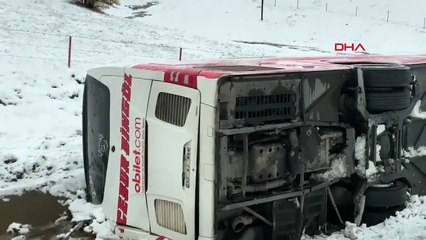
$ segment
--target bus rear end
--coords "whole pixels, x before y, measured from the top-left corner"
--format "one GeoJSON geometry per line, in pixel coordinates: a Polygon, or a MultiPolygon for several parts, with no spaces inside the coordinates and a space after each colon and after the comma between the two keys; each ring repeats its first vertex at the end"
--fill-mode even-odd
{"type": "Polygon", "coordinates": [[[141,70],[118,68],[100,68],[89,71],[85,81],[83,116],[83,132],[84,160],[87,190],[87,199],[93,203],[101,205],[108,220],[117,225],[116,233],[125,237],[137,239],[141,238],[154,239],[163,236],[173,239],[191,240],[196,238],[196,204],[198,140],[200,112],[200,94],[198,90],[161,81],[141,70]]]}

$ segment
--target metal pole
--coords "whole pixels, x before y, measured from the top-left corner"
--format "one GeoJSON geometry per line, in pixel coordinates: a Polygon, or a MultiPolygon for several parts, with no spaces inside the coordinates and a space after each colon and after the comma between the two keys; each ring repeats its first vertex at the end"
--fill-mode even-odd
{"type": "Polygon", "coordinates": [[[390,14],[388,9],[387,14],[387,22],[389,22],[389,16],[390,14]]]}
{"type": "Polygon", "coordinates": [[[328,3],[326,1],[326,13],[328,10],[328,3]]]}
{"type": "Polygon", "coordinates": [[[258,213],[248,207],[243,207],[243,211],[244,210],[249,213],[256,217],[260,220],[269,225],[269,226],[273,226],[273,223],[271,222],[267,219],[258,213]]]}
{"type": "Polygon", "coordinates": [[[328,194],[330,201],[335,211],[339,221],[341,224],[345,224],[344,223],[342,219],[339,211],[335,202],[334,197],[331,191],[329,186],[327,186],[326,190],[328,194]]]}
{"type": "Polygon", "coordinates": [[[276,7],[277,0],[275,0],[274,3],[274,7],[276,7]]]}
{"type": "Polygon", "coordinates": [[[69,39],[68,44],[69,42],[68,51],[68,68],[72,67],[71,66],[71,54],[72,40],[72,36],[69,36],[69,39]]]}
{"type": "Polygon", "coordinates": [[[179,52],[179,61],[183,60],[182,59],[182,47],[180,47],[179,52]]]}
{"type": "Polygon", "coordinates": [[[357,16],[358,10],[358,6],[356,6],[355,15],[356,16],[357,16]]]}
{"type": "Polygon", "coordinates": [[[248,141],[248,136],[249,135],[245,134],[243,136],[243,149],[244,153],[243,158],[244,156],[243,163],[243,174],[242,181],[241,185],[242,191],[243,196],[245,196],[246,192],[248,168],[248,161],[249,155],[248,150],[249,152],[248,141]]]}
{"type": "Polygon", "coordinates": [[[264,0],[261,0],[261,21],[263,21],[263,17],[264,5],[264,0]]]}
{"type": "Polygon", "coordinates": [[[297,0],[297,9],[299,9],[299,0],[297,0]]]}

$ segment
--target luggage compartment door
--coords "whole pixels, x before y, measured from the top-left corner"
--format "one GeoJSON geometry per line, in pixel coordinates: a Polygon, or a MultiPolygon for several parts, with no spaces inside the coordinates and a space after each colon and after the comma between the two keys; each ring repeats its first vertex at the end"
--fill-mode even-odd
{"type": "Polygon", "coordinates": [[[147,166],[148,170],[147,192],[148,208],[152,233],[174,239],[195,239],[195,220],[196,180],[197,164],[200,94],[198,90],[163,82],[153,82],[150,97],[147,116],[148,150],[147,166]]]}

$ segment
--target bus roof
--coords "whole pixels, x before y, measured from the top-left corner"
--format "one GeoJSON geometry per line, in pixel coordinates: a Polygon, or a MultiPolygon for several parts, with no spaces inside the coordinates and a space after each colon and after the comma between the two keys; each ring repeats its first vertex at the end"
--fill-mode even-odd
{"type": "Polygon", "coordinates": [[[133,69],[137,69],[164,72],[162,80],[168,82],[193,88],[197,88],[198,77],[204,77],[208,79],[218,79],[223,76],[234,76],[251,75],[270,74],[331,71],[352,69],[358,64],[401,64],[410,66],[420,64],[426,64],[426,54],[424,55],[405,55],[395,56],[373,55],[348,55],[317,57],[260,58],[238,59],[226,59],[193,63],[167,64],[139,64],[132,67],[133,69]]]}
{"type": "Polygon", "coordinates": [[[131,68],[139,69],[165,71],[188,72],[198,72],[200,76],[204,76],[210,78],[215,78],[224,75],[241,75],[249,73],[251,74],[276,73],[308,72],[323,71],[329,71],[347,69],[353,68],[355,64],[391,63],[407,65],[426,64],[426,54],[422,55],[402,55],[396,56],[374,55],[345,55],[335,56],[313,57],[295,57],[273,58],[259,58],[237,59],[226,59],[209,61],[192,63],[168,64],[137,64],[131,68]]]}

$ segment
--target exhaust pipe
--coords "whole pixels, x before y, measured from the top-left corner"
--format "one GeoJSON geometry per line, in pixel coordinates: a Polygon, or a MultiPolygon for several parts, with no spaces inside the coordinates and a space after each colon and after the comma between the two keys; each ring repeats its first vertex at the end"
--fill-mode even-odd
{"type": "Polygon", "coordinates": [[[235,233],[239,233],[240,232],[248,225],[252,224],[254,220],[254,218],[250,216],[241,216],[234,218],[234,220],[232,222],[232,228],[235,233]]]}

